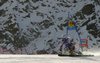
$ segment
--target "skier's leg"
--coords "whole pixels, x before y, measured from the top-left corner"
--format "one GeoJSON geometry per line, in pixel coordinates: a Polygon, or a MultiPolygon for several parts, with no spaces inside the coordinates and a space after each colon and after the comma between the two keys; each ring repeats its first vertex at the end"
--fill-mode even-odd
{"type": "Polygon", "coordinates": [[[77,53],[78,54],[82,54],[80,51],[76,50],[75,51],[75,46],[72,46],[71,48],[71,52],[69,53],[73,54],[77,53]]]}
{"type": "Polygon", "coordinates": [[[64,48],[64,54],[66,54],[69,50],[69,49],[66,45],[64,48]]]}
{"type": "Polygon", "coordinates": [[[76,50],[74,50],[74,52],[80,55],[82,54],[80,51],[76,50]]]}
{"type": "Polygon", "coordinates": [[[75,53],[79,53],[79,51],[78,50],[74,50],[75,53]]]}
{"type": "Polygon", "coordinates": [[[76,53],[74,53],[75,47],[73,45],[70,49],[70,52],[69,53],[73,55],[76,53]]]}

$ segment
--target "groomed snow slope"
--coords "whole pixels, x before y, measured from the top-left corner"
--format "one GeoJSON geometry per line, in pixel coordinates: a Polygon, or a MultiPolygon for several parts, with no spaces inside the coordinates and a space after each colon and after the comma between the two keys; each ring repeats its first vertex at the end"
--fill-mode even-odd
{"type": "Polygon", "coordinates": [[[57,55],[0,55],[0,63],[85,63],[83,62],[88,63],[100,63],[100,54],[99,56],[97,55],[93,57],[60,57],[57,55]]]}

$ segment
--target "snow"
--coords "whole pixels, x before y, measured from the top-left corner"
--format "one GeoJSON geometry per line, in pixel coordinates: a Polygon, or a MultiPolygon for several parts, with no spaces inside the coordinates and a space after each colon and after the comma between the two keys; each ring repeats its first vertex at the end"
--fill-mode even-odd
{"type": "Polygon", "coordinates": [[[100,57],[100,56],[88,57],[60,57],[56,54],[57,55],[48,55],[44,54],[46,55],[0,55],[0,63],[85,63],[83,62],[88,63],[100,63],[100,59],[99,61],[100,57]]]}

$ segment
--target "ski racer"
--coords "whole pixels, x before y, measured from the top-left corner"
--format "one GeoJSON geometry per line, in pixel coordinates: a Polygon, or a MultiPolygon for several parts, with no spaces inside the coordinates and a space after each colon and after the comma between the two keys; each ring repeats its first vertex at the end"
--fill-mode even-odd
{"type": "Polygon", "coordinates": [[[66,54],[66,51],[69,51],[70,54],[75,54],[75,53],[79,54],[83,54],[79,51],[77,50],[75,50],[75,48],[74,44],[70,41],[70,37],[67,37],[66,39],[66,35],[62,35],[62,45],[60,47],[60,54],[62,54],[62,50],[63,44],[65,46],[64,49],[66,54]]]}

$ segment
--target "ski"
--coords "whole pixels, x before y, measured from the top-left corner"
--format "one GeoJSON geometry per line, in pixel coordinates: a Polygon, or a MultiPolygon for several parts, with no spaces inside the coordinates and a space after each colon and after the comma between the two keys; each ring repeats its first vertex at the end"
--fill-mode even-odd
{"type": "Polygon", "coordinates": [[[62,54],[58,54],[58,56],[64,56],[75,57],[93,57],[95,55],[74,55],[62,54]]]}

